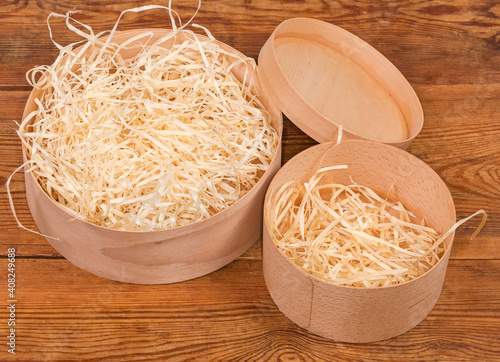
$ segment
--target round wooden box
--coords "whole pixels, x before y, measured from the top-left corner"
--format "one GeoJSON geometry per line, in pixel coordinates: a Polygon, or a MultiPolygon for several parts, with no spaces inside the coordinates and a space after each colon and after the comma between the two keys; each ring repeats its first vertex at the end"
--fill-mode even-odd
{"type": "MultiPolygon", "coordinates": [[[[269,234],[269,226],[266,221],[267,210],[265,205],[264,215],[263,262],[265,282],[275,303],[284,314],[298,325],[324,337],[340,341],[357,343],[378,341],[396,336],[414,327],[424,319],[438,300],[442,287],[453,240],[454,232],[445,241],[446,251],[438,263],[426,273],[413,281],[395,286],[378,288],[362,288],[333,285],[310,275],[288,260],[276,246],[269,234]]],[[[288,181],[293,180],[304,184],[321,167],[337,165],[348,165],[348,169],[331,171],[331,175],[336,183],[351,184],[351,179],[358,184],[368,186],[381,195],[389,195],[390,199],[401,201],[419,220],[423,219],[440,233],[444,233],[455,224],[455,207],[449,190],[437,174],[421,160],[404,151],[394,147],[369,141],[349,140],[335,146],[331,143],[324,143],[305,150],[286,163],[273,179],[267,191],[265,204],[269,202],[270,195],[288,181]]]]}
{"type": "Polygon", "coordinates": [[[288,118],[303,131],[320,143],[336,140],[339,126],[343,126],[343,139],[366,139],[380,142],[406,149],[423,127],[423,113],[421,105],[413,89],[406,79],[392,63],[374,48],[353,34],[331,24],[319,20],[303,18],[294,18],[285,21],[278,26],[262,48],[258,60],[262,81],[279,107],[288,118]]]}
{"type": "MultiPolygon", "coordinates": [[[[269,183],[281,165],[281,147],[282,117],[279,111],[263,93],[255,72],[252,72],[256,86],[256,94],[270,113],[272,120],[272,125],[279,134],[278,146],[270,167],[250,192],[234,204],[223,211],[207,219],[185,226],[167,230],[144,232],[119,231],[98,226],[78,219],[72,222],[67,221],[73,218],[56,202],[49,198],[30,172],[25,172],[26,194],[31,213],[40,231],[58,239],[46,238],[56,250],[68,260],[77,266],[97,275],[117,281],[144,284],[154,284],[178,282],[202,276],[224,266],[246,251],[262,234],[262,209],[265,192],[269,183]]],[[[118,44],[148,31],[152,37],[136,39],[137,48],[132,41],[124,57],[134,56],[140,48],[142,42],[148,41],[152,42],[167,34],[169,30],[157,29],[141,29],[116,33],[112,41],[118,44]]],[[[25,108],[23,118],[36,108],[35,99],[43,96],[43,92],[36,89],[31,93],[25,108]]],[[[252,64],[239,61],[232,71],[243,82],[245,70],[251,70],[252,64]]],[[[228,56],[229,63],[245,57],[242,54],[225,44],[218,44],[235,57],[228,56]]],[[[190,34],[179,33],[175,41],[180,41],[190,34]]],[[[172,42],[164,42],[163,46],[168,47],[172,46],[172,42]]],[[[26,149],[22,150],[26,160],[26,149]]],[[[202,39],[208,39],[203,36],[198,37],[202,39]]]]}

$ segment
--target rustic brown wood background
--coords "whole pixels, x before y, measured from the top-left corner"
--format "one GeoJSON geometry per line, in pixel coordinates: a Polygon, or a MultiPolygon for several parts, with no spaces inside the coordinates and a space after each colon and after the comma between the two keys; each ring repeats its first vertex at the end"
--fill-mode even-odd
{"type": "MultiPolygon", "coordinates": [[[[497,0],[400,1],[240,0],[203,1],[195,22],[208,27],[218,39],[255,58],[267,38],[280,22],[291,17],[311,17],[327,21],[342,27],[372,44],[399,68],[413,86],[422,101],[426,124],[408,151],[429,164],[447,183],[455,200],[458,218],[462,218],[481,208],[488,212],[489,220],[481,234],[474,241],[468,240],[478,221],[462,226],[457,233],[443,291],[435,308],[421,324],[404,335],[378,343],[356,345],[333,342],[309,333],[290,322],[273,304],[263,280],[260,241],[236,261],[212,274],[180,284],[151,286],[128,285],[103,279],[79,269],[60,256],[44,238],[18,228],[11,214],[5,190],[5,181],[22,162],[21,149],[15,130],[30,90],[25,78],[26,71],[36,65],[52,63],[58,52],[49,39],[46,18],[52,12],[82,11],[78,18],[98,31],[109,30],[123,9],[149,4],[142,0],[109,1],[3,0],[0,6],[0,360],[70,360],[74,359],[145,360],[303,360],[500,360],[500,5],[497,0]],[[7,354],[7,248],[16,247],[16,355],[7,354]]],[[[286,119],[283,143],[284,161],[315,143],[286,119]]],[[[166,11],[125,15],[121,30],[145,27],[169,27],[166,11]]],[[[25,201],[23,177],[20,173],[14,177],[12,188],[18,216],[27,227],[35,228],[25,201]]],[[[77,36],[67,31],[62,22],[52,22],[55,39],[63,45],[76,40],[77,36]]],[[[195,0],[175,0],[174,5],[184,20],[189,19],[197,5],[195,0]]]]}

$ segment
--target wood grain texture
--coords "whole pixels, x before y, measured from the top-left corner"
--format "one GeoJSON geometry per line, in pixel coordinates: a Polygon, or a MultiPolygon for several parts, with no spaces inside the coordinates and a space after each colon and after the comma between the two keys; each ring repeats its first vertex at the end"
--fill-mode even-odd
{"type": "MultiPolygon", "coordinates": [[[[268,120],[278,136],[278,143],[275,150],[275,155],[270,161],[267,169],[254,186],[239,200],[229,207],[209,217],[187,226],[141,233],[131,233],[120,230],[99,227],[91,223],[80,220],[68,221],[73,216],[55,203],[40,186],[32,173],[25,173],[25,192],[31,214],[41,234],[50,236],[50,244],[63,256],[74,264],[85,270],[105,278],[126,283],[145,284],[160,284],[181,282],[208,274],[228,264],[240,256],[254,244],[262,235],[262,206],[267,187],[281,165],[281,149],[282,115],[262,89],[255,87],[254,93],[268,113],[268,120]]],[[[123,58],[134,57],[147,44],[156,44],[170,33],[167,29],[150,29],[151,36],[146,43],[137,40],[144,32],[138,29],[116,33],[111,41],[120,45],[127,44],[128,49],[119,52],[123,58]]],[[[243,56],[225,43],[218,43],[219,50],[227,55],[226,61],[234,77],[246,86],[257,80],[252,79],[258,75],[252,72],[256,63],[249,61],[236,61],[243,56]]],[[[162,41],[161,46],[168,49],[175,45],[180,46],[189,40],[191,45],[196,41],[210,41],[207,36],[199,35],[195,40],[191,34],[181,31],[169,42],[162,41]]],[[[45,98],[44,91],[37,89],[30,93],[22,118],[27,117],[38,108],[37,101],[45,98]]],[[[78,55],[85,49],[83,45],[73,51],[78,55]]],[[[88,57],[91,52],[85,52],[81,57],[88,57]]],[[[34,123],[30,121],[25,129],[34,123]]],[[[103,43],[105,38],[99,37],[103,43]]]]}
{"type": "MultiPolygon", "coordinates": [[[[380,195],[393,195],[417,216],[417,221],[423,219],[436,230],[443,232],[452,228],[456,221],[454,202],[446,185],[432,169],[407,152],[384,144],[359,140],[346,140],[337,145],[333,142],[324,143],[307,149],[281,168],[269,185],[264,205],[263,256],[263,271],[266,284],[274,302],[285,315],[300,326],[321,336],[339,341],[358,343],[368,343],[384,340],[402,334],[420,323],[436,304],[441,291],[451,250],[452,235],[442,241],[445,248],[440,260],[427,272],[411,282],[382,289],[376,288],[349,288],[326,282],[305,272],[301,269],[303,260],[290,262],[283,255],[290,255],[286,247],[275,245],[274,239],[278,236],[283,224],[293,223],[292,218],[304,217],[274,206],[282,196],[282,187],[294,181],[301,183],[309,182],[319,168],[348,164],[348,169],[324,174],[333,178],[335,183],[347,185],[352,181],[376,191],[380,195]],[[277,222],[281,218],[288,221],[277,222]]],[[[299,226],[292,234],[299,232],[299,226]]],[[[357,227],[350,223],[351,229],[357,227]]],[[[347,244],[340,241],[345,248],[347,244]]]]}
{"type": "MultiPolygon", "coordinates": [[[[13,360],[26,360],[26,356],[36,356],[40,360],[101,359],[122,360],[161,360],[168,357],[174,360],[319,360],[342,361],[369,360],[421,360],[437,358],[458,361],[493,358],[500,353],[500,325],[498,321],[500,293],[497,287],[500,282],[499,273],[484,273],[484,270],[499,270],[500,261],[452,261],[449,266],[447,280],[437,306],[420,325],[400,337],[376,343],[357,345],[338,343],[308,333],[285,318],[273,303],[265,287],[259,261],[238,261],[208,276],[180,284],[152,286],[141,286],[111,282],[82,271],[63,260],[20,259],[18,263],[18,352],[13,360]]],[[[0,318],[5,319],[6,314],[3,309],[0,318]]]]}
{"type": "MultiPolygon", "coordinates": [[[[268,36],[280,22],[291,17],[307,16],[331,22],[352,32],[374,46],[390,59],[409,79],[413,84],[499,83],[500,78],[498,46],[500,39],[498,32],[500,9],[496,0],[485,0],[474,2],[459,0],[445,1],[428,1],[412,0],[395,2],[385,1],[374,3],[367,1],[323,1],[319,0],[287,1],[205,1],[196,18],[196,22],[209,28],[218,39],[255,58],[268,36]],[[450,65],[442,70],[437,63],[450,65]],[[480,63],[481,67],[471,66],[480,63]]],[[[0,41],[0,49],[13,49],[7,52],[2,52],[0,77],[2,85],[16,86],[30,67],[51,62],[58,52],[50,43],[45,19],[52,12],[62,13],[76,9],[82,10],[81,19],[95,28],[96,32],[109,29],[121,10],[151,3],[147,0],[131,1],[88,2],[70,1],[14,1],[2,2],[0,9],[4,35],[0,41]],[[24,61],[27,54],[30,58],[28,62],[24,61]]],[[[170,24],[166,12],[153,11],[145,14],[127,14],[121,23],[120,30],[133,29],[139,27],[164,27],[170,24]]],[[[181,0],[173,4],[186,22],[195,11],[196,0],[181,0]]],[[[59,26],[54,28],[54,39],[64,45],[78,37],[59,26]]],[[[160,5],[168,1],[158,1],[160,5]]]]}
{"type": "MultiPolygon", "coordinates": [[[[489,221],[475,240],[468,240],[477,222],[472,221],[457,230],[442,294],[431,314],[417,327],[398,337],[378,343],[357,345],[336,343],[314,335],[296,326],[281,314],[270,298],[262,277],[261,242],[257,243],[237,261],[207,276],[185,283],[171,285],[141,286],[111,282],[78,269],[60,256],[43,238],[18,228],[10,212],[4,182],[23,160],[13,120],[19,121],[30,90],[24,73],[34,65],[51,64],[58,52],[48,37],[46,18],[53,11],[83,10],[78,18],[99,31],[110,29],[120,12],[127,8],[149,4],[147,0],[104,1],[8,0],[0,3],[0,204],[0,336],[7,332],[6,309],[7,248],[16,246],[18,305],[17,355],[8,354],[4,342],[0,346],[0,360],[166,360],[295,360],[299,361],[418,360],[496,360],[500,354],[500,206],[500,122],[500,6],[496,0],[467,1],[463,0],[436,1],[418,0],[389,1],[253,0],[204,0],[196,22],[209,28],[217,38],[249,56],[256,58],[261,47],[278,24],[291,17],[311,17],[333,23],[355,34],[375,47],[397,66],[414,87],[420,99],[425,113],[424,128],[409,148],[410,152],[430,165],[448,185],[460,219],[481,208],[489,213],[489,221]]],[[[283,141],[283,162],[316,143],[285,118],[283,141]]],[[[142,14],[126,14],[120,26],[121,30],[143,27],[166,27],[169,23],[166,13],[155,11],[142,14]]],[[[36,228],[26,204],[22,175],[15,175],[12,184],[13,196],[20,220],[28,227],[36,228]]],[[[173,3],[185,22],[196,9],[196,0],[178,0],[173,3]]],[[[54,39],[63,44],[77,40],[57,19],[54,24],[54,39]]]]}
{"type": "Polygon", "coordinates": [[[413,89],[401,73],[381,53],[359,38],[339,27],[334,26],[330,23],[308,18],[293,18],[283,22],[276,28],[259,53],[258,62],[262,81],[272,98],[285,115],[305,133],[320,143],[337,140],[339,127],[343,127],[342,139],[368,139],[406,149],[421,130],[423,123],[423,109],[413,89]]]}

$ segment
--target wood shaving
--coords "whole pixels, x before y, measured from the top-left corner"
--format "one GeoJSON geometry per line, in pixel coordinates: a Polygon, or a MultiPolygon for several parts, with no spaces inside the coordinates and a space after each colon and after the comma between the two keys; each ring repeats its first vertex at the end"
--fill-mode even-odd
{"type": "Polygon", "coordinates": [[[397,285],[414,280],[428,271],[443,257],[446,247],[443,242],[456,228],[476,215],[483,214],[483,221],[472,237],[476,236],[486,221],[486,213],[482,210],[458,222],[441,236],[431,227],[425,225],[424,221],[417,223],[414,214],[405,208],[401,202],[391,202],[375,193],[372,189],[358,184],[344,185],[335,183],[331,174],[325,172],[348,167],[341,165],[319,169],[304,185],[294,181],[287,182],[278,190],[272,193],[266,205],[266,221],[271,238],[281,252],[291,261],[308,273],[326,282],[344,286],[373,288],[397,285]]]}
{"type": "MultiPolygon", "coordinates": [[[[26,150],[32,173],[45,192],[75,218],[113,229],[143,231],[174,228],[208,218],[231,206],[252,189],[268,168],[277,148],[279,137],[270,124],[270,116],[256,97],[252,77],[256,62],[248,57],[239,59],[219,46],[211,34],[205,29],[208,41],[182,26],[178,28],[171,12],[173,30],[158,40],[150,41],[151,33],[146,32],[120,45],[112,42],[118,21],[105,42],[87,26],[74,20],[70,14],[53,16],[65,18],[68,29],[83,37],[83,41],[65,46],[57,45],[61,52],[53,65],[37,67],[27,74],[28,81],[36,88],[44,90],[43,98],[36,99],[37,108],[23,120],[18,133],[26,150]],[[250,66],[242,82],[230,71],[240,61],[250,66]],[[122,57],[121,52],[133,44],[144,43],[137,55],[129,58],[122,57]],[[172,39],[176,42],[171,48],[164,48],[161,44],[172,39]],[[84,47],[80,51],[74,50],[77,45],[84,47]]],[[[166,7],[149,6],[129,10],[134,12],[166,7]]]]}

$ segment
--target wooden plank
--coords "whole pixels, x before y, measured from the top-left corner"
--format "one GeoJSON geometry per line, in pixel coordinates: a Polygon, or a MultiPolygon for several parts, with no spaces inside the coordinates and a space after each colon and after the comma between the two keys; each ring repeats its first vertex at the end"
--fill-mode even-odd
{"type": "MultiPolygon", "coordinates": [[[[396,4],[388,1],[375,4],[350,0],[339,3],[314,0],[303,2],[254,2],[225,0],[216,2],[204,1],[195,21],[209,28],[219,40],[226,42],[249,56],[256,58],[260,49],[275,27],[284,20],[291,17],[306,16],[328,21],[351,31],[377,48],[392,61],[413,84],[499,83],[500,77],[498,43],[499,8],[496,0],[483,1],[477,4],[456,0],[441,5],[427,2],[401,1],[396,4]],[[471,67],[471,63],[482,66],[471,67]]],[[[0,18],[4,24],[0,47],[1,51],[0,86],[27,86],[24,75],[27,70],[36,65],[53,63],[58,51],[50,42],[45,18],[52,12],[64,13],[76,9],[82,10],[82,14],[74,16],[94,27],[96,32],[110,29],[121,11],[131,7],[149,4],[148,0],[134,1],[124,1],[103,6],[98,2],[84,2],[73,0],[62,3],[52,2],[17,2],[0,5],[0,18]]],[[[120,26],[121,30],[143,27],[169,27],[170,22],[165,11],[158,10],[140,14],[126,14],[120,26]]],[[[77,40],[77,36],[65,30],[61,20],[53,20],[54,39],[64,45],[77,40]]],[[[196,2],[191,0],[179,0],[174,2],[174,8],[179,11],[185,23],[195,11],[196,2]]]]}
{"type": "Polygon", "coordinates": [[[488,252],[481,250],[483,246],[481,240],[490,239],[491,251],[498,249],[496,243],[500,230],[496,221],[500,216],[498,205],[500,198],[500,157],[497,150],[500,145],[500,125],[496,120],[500,111],[500,89],[497,85],[464,84],[449,86],[438,85],[432,86],[419,86],[415,87],[423,106],[425,115],[424,128],[411,146],[409,151],[424,161],[437,172],[447,185],[452,193],[457,211],[457,218],[461,219],[482,208],[489,214],[489,220],[480,237],[472,241],[469,238],[480,220],[472,220],[457,231],[451,258],[464,258],[477,253],[483,258],[488,258],[488,252]]]}
{"type": "MultiPolygon", "coordinates": [[[[65,260],[37,260],[18,258],[17,263],[17,352],[14,359],[22,360],[35,355],[42,360],[63,360],[84,358],[121,360],[146,357],[150,360],[160,360],[167,357],[179,360],[206,358],[220,360],[274,360],[289,358],[309,360],[404,360],[441,359],[459,361],[496,358],[500,352],[500,272],[500,261],[451,261],[441,297],[433,311],[419,326],[400,336],[386,341],[361,345],[336,343],[314,335],[294,325],[276,308],[266,290],[259,262],[239,261],[207,276],[181,284],[150,286],[139,286],[112,282],[75,269],[67,270],[65,260]]],[[[0,318],[5,321],[6,310],[2,308],[0,318]]],[[[1,259],[0,269],[5,270],[5,259],[1,259]]],[[[1,290],[0,297],[5,300],[5,291],[1,290]]],[[[5,333],[6,328],[2,323],[0,330],[5,333]]]]}

